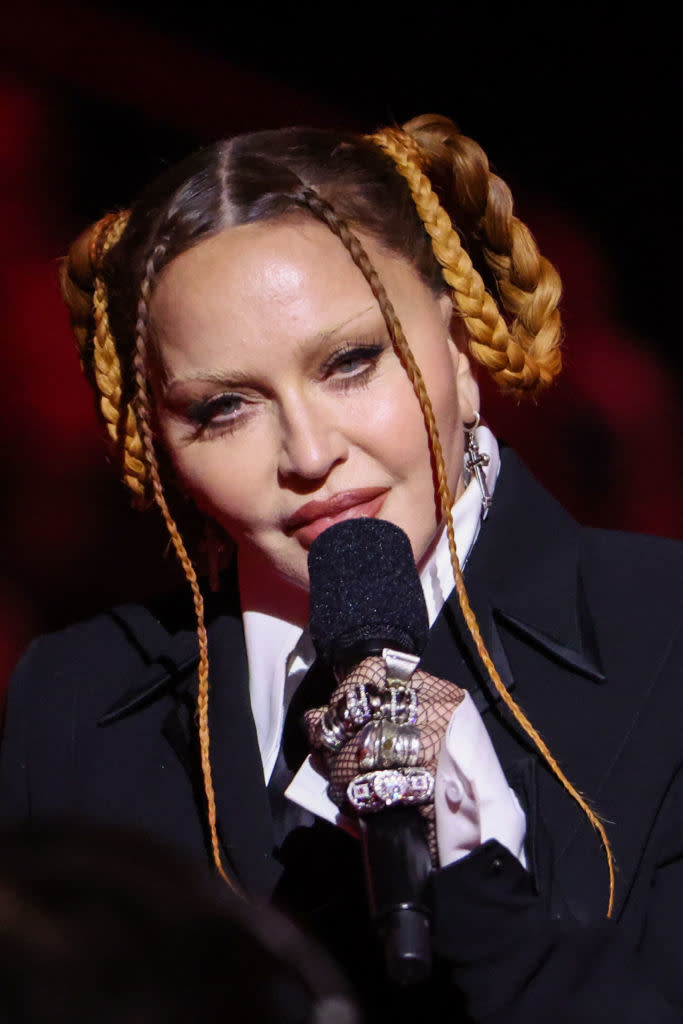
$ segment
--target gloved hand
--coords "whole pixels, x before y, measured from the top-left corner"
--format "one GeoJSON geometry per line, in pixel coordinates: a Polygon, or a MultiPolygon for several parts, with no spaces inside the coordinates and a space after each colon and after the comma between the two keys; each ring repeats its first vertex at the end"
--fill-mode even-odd
{"type": "MultiPolygon", "coordinates": [[[[427,797],[413,800],[428,823],[428,839],[433,861],[437,864],[436,825],[433,792],[433,782],[445,733],[454,711],[465,698],[466,692],[453,683],[433,676],[418,669],[406,684],[387,683],[387,667],[382,657],[370,657],[355,667],[335,689],[328,705],[310,710],[304,715],[310,743],[324,764],[329,783],[328,791],[331,800],[347,814],[352,816],[374,812],[353,804],[349,798],[349,784],[360,777],[373,778],[379,772],[391,772],[394,778],[384,775],[385,788],[394,792],[403,785],[396,773],[410,779],[413,768],[426,770],[431,775],[432,783],[427,797]]],[[[396,803],[406,802],[406,797],[398,795],[396,803]]],[[[374,802],[381,808],[383,804],[377,797],[374,802]]]]}

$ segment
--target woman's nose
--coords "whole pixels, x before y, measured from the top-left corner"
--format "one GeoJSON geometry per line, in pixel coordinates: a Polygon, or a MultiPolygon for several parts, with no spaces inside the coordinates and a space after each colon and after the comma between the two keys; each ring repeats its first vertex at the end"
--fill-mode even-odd
{"type": "Polygon", "coordinates": [[[281,443],[279,465],[280,476],[285,479],[295,477],[310,481],[325,478],[334,466],[346,459],[348,448],[347,441],[341,428],[326,411],[323,403],[311,399],[305,402],[301,401],[281,413],[281,443]]]}

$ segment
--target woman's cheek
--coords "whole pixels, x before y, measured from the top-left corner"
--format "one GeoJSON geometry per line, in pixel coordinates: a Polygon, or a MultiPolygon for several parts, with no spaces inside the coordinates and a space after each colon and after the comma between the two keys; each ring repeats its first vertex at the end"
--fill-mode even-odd
{"type": "Polygon", "coordinates": [[[170,447],[170,455],[176,478],[183,493],[194,501],[203,512],[210,512],[216,500],[220,477],[215,468],[215,459],[209,450],[202,451],[201,449],[208,449],[212,442],[196,442],[189,445],[170,447]]]}
{"type": "Polygon", "coordinates": [[[417,397],[405,371],[396,357],[392,362],[390,369],[381,375],[374,384],[363,393],[359,401],[363,408],[358,410],[360,416],[355,420],[377,441],[392,447],[400,437],[402,444],[409,443],[411,447],[425,439],[426,446],[426,433],[422,414],[417,397]]]}

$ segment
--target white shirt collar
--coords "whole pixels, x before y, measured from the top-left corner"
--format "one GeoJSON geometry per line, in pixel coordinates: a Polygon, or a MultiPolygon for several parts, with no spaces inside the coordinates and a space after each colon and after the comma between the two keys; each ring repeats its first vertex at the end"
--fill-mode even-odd
{"type": "MultiPolygon", "coordinates": [[[[278,754],[286,709],[293,693],[315,658],[315,652],[307,630],[268,613],[249,610],[242,614],[249,672],[250,699],[266,781],[270,779],[278,754]]],[[[454,582],[447,536],[444,528],[434,551],[420,575],[431,627],[451,592],[454,582]]],[[[481,493],[476,479],[470,479],[462,495],[452,508],[456,548],[463,568],[476,540],[480,525],[481,493]]],[[[477,440],[481,453],[488,456],[489,461],[484,470],[489,495],[493,493],[500,465],[499,449],[494,436],[487,427],[480,425],[477,431],[477,440]]]]}
{"type": "MultiPolygon", "coordinates": [[[[432,555],[420,575],[431,628],[455,584],[450,555],[447,533],[444,527],[432,555]]],[[[466,481],[465,491],[453,506],[452,513],[455,541],[460,565],[463,570],[478,535],[481,523],[481,491],[475,478],[466,481]]],[[[493,494],[500,466],[500,456],[497,441],[488,427],[480,425],[475,435],[481,454],[488,457],[488,463],[483,469],[489,495],[493,494]]]]}

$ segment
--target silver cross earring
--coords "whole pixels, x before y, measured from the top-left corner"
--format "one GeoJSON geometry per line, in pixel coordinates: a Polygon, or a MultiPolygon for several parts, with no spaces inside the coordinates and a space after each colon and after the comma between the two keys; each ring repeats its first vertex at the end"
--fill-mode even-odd
{"type": "Polygon", "coordinates": [[[481,493],[481,509],[480,516],[482,522],[487,516],[493,500],[488,491],[483,468],[489,464],[490,460],[488,455],[480,452],[476,436],[476,432],[480,422],[480,414],[476,411],[474,420],[468,424],[464,424],[465,442],[464,464],[467,472],[475,477],[481,493]]]}

